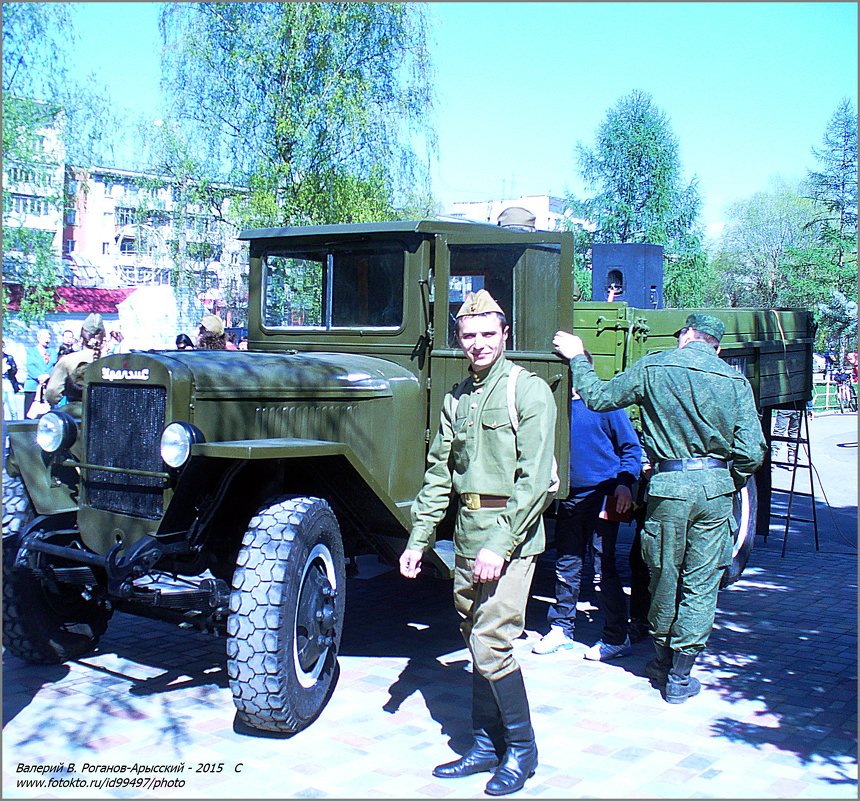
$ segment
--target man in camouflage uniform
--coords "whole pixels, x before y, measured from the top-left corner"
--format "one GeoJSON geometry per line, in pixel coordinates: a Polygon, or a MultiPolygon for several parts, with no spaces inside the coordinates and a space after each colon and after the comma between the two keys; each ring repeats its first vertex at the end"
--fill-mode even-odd
{"type": "Polygon", "coordinates": [[[745,377],[718,357],[725,324],[708,314],[691,314],[678,332],[678,349],[650,354],[610,381],[600,381],[584,356],[581,338],[560,330],[553,340],[557,353],[570,360],[573,387],[593,410],[602,411],[638,404],[641,410],[643,445],[654,471],[650,479],[647,512],[642,538],[642,554],[651,571],[649,623],[657,657],[645,667],[649,677],[665,687],[664,696],[669,703],[681,703],[700,692],[700,683],[689,675],[698,654],[705,646],[712,628],[721,577],[732,560],[732,496],[763,463],[766,448],[751,389],[745,377]]]}
{"type": "Polygon", "coordinates": [[[467,298],[457,314],[458,341],[469,363],[471,373],[444,398],[439,429],[430,450],[424,484],[412,507],[412,532],[399,562],[402,575],[413,579],[420,571],[422,554],[432,541],[435,528],[444,515],[453,492],[458,501],[454,538],[455,560],[454,607],[462,619],[460,628],[473,660],[472,720],[475,743],[462,758],[436,767],[432,773],[439,778],[453,778],[488,771],[494,772],[485,789],[492,796],[519,791],[537,767],[537,751],[522,674],[513,654],[513,641],[523,633],[526,606],[537,557],[546,547],[542,515],[547,502],[552,471],[556,406],[548,385],[539,376],[523,371],[515,378],[516,428],[512,423],[506,386],[513,366],[503,355],[509,328],[501,308],[484,289],[467,298]]]}

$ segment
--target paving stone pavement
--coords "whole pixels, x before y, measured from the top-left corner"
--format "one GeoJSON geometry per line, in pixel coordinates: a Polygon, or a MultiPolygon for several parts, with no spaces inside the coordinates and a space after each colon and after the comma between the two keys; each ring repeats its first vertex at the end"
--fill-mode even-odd
{"type": "MultiPolygon", "coordinates": [[[[488,773],[453,781],[432,778],[431,768],[468,747],[470,697],[469,661],[458,632],[448,584],[424,577],[410,583],[370,558],[347,586],[347,615],[337,689],[316,723],[291,738],[250,733],[235,725],[223,641],[163,623],[116,613],[95,654],[60,666],[32,666],[6,654],[3,658],[3,798],[482,798],[488,773]],[[122,778],[114,766],[181,766],[182,772],[156,775],[174,786],[24,787],[20,780],[122,778]],[[24,771],[21,766],[61,766],[43,775],[24,771]]],[[[541,798],[857,798],[857,494],[856,415],[819,415],[812,423],[813,462],[822,482],[817,486],[820,549],[816,552],[810,524],[792,523],[785,557],[781,556],[784,521],[773,521],[768,539],[759,538],[740,582],[721,593],[715,630],[696,668],[703,693],[679,706],[666,704],[644,676],[644,665],[653,655],[649,641],[635,644],[632,656],[602,664],[582,660],[580,651],[538,656],[530,648],[544,630],[546,609],[553,592],[552,551],[541,560],[535,579],[525,635],[515,646],[526,679],[541,765],[519,796],[541,798]]],[[[577,639],[590,646],[601,635],[597,593],[589,587],[581,598],[577,639]]],[[[630,540],[632,528],[621,526],[621,542],[630,540]]],[[[788,478],[774,473],[776,486],[788,478]]]]}

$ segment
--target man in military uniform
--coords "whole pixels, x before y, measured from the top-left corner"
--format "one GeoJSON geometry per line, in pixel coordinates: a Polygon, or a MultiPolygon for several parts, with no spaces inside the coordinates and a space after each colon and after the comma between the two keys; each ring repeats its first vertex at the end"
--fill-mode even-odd
{"type": "Polygon", "coordinates": [[[51,371],[46,387],[45,398],[54,407],[64,398],[66,402],[65,411],[76,416],[80,415],[83,390],[83,374],[89,364],[101,357],[106,333],[101,314],[91,313],[83,321],[81,331],[81,350],[73,351],[61,357],[51,371]]]}
{"type": "Polygon", "coordinates": [[[468,296],[457,315],[458,341],[470,365],[469,375],[444,398],[439,429],[431,447],[423,486],[412,507],[412,531],[400,561],[400,572],[409,579],[418,576],[423,552],[433,540],[435,527],[443,517],[453,493],[458,503],[454,535],[455,562],[454,605],[462,620],[460,628],[473,660],[472,724],[475,742],[463,758],[435,767],[433,774],[444,779],[490,771],[494,774],[485,788],[489,795],[503,795],[520,790],[537,767],[537,751],[521,669],[513,656],[513,641],[523,633],[526,606],[537,557],[546,547],[542,514],[547,503],[552,471],[556,406],[548,385],[539,376],[520,370],[514,383],[517,423],[513,425],[508,404],[508,380],[514,365],[503,356],[509,329],[503,311],[486,290],[468,296]]]}
{"type": "Polygon", "coordinates": [[[678,332],[678,349],[650,354],[610,381],[600,381],[584,356],[581,338],[560,330],[553,339],[556,352],[570,360],[573,387],[593,410],[602,411],[636,404],[640,405],[644,448],[653,468],[641,552],[651,571],[649,623],[657,657],[645,667],[648,675],[664,688],[664,698],[670,703],[682,703],[700,691],[700,683],[689,675],[698,654],[705,646],[712,628],[721,576],[732,560],[732,496],[763,463],[766,448],[751,389],[745,377],[718,357],[725,324],[713,315],[692,313],[678,332]]]}

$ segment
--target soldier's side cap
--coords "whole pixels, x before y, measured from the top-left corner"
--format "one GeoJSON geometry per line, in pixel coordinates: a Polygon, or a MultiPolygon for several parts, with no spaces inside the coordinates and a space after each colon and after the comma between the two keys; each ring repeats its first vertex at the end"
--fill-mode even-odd
{"type": "Polygon", "coordinates": [[[219,316],[212,314],[206,314],[201,321],[201,326],[213,335],[218,336],[222,335],[224,332],[224,323],[219,316]]]}
{"type": "Polygon", "coordinates": [[[691,328],[714,337],[718,341],[720,341],[725,331],[724,323],[718,318],[708,314],[700,313],[692,313],[687,318],[684,326],[676,331],[674,335],[678,336],[684,328],[691,328]]]}
{"type": "Polygon", "coordinates": [[[487,290],[482,289],[475,293],[467,295],[456,316],[458,318],[465,316],[479,315],[494,312],[504,314],[501,308],[487,290]]]}
{"type": "Polygon", "coordinates": [[[90,313],[83,321],[81,330],[83,335],[86,337],[90,337],[101,331],[103,333],[105,332],[105,328],[102,316],[97,313],[90,313]]]}

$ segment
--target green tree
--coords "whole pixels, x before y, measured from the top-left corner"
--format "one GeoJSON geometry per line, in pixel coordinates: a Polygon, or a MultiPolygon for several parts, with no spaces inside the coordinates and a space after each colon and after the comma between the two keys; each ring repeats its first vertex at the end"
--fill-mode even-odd
{"type": "MultiPolygon", "coordinates": [[[[816,239],[807,224],[815,212],[815,204],[804,196],[803,188],[775,180],[771,191],[757,193],[749,198],[732,204],[727,211],[728,222],[721,235],[716,263],[722,294],[722,304],[731,307],[771,308],[798,305],[813,308],[817,298],[798,296],[799,285],[793,279],[797,273],[787,268],[794,254],[813,245],[816,239]]],[[[809,275],[810,286],[820,282],[821,276],[809,275]]]]}
{"type": "MultiPolygon", "coordinates": [[[[32,177],[41,190],[35,198],[13,197],[9,183],[3,185],[4,241],[4,273],[20,282],[24,290],[18,316],[25,322],[41,322],[56,306],[55,288],[61,281],[59,243],[53,240],[61,217],[70,201],[65,190],[63,168],[66,161],[73,160],[79,163],[105,153],[102,132],[112,128],[112,117],[104,90],[97,89],[92,79],[80,85],[70,78],[66,69],[66,56],[74,44],[73,6],[65,3],[34,3],[12,2],[2,4],[2,98],[3,128],[2,155],[7,174],[32,177]],[[53,231],[25,226],[24,214],[16,206],[38,207],[42,219],[55,218],[53,231]]],[[[3,290],[4,312],[9,298],[3,290]]]]}
{"type": "Polygon", "coordinates": [[[696,181],[684,185],[678,144],[667,115],[656,106],[648,93],[636,89],[610,109],[597,131],[594,149],[578,143],[577,152],[581,175],[588,189],[596,190],[596,194],[587,199],[567,198],[573,213],[597,224],[591,241],[606,243],[646,242],[663,246],[667,261],[664,276],[664,302],[670,306],[696,306],[704,296],[705,286],[702,280],[706,260],[702,245],[702,234],[698,221],[701,203],[696,181]]]}
{"type": "Polygon", "coordinates": [[[428,182],[429,169],[415,154],[412,142],[424,141],[428,160],[436,142],[428,121],[432,105],[429,58],[425,39],[426,8],[418,3],[179,3],[166,6],[160,23],[165,43],[164,82],[174,88],[172,114],[187,132],[188,141],[199,143],[197,161],[211,175],[251,188],[241,214],[244,224],[267,225],[349,222],[398,218],[398,207],[414,201],[405,192],[428,182]]]}

